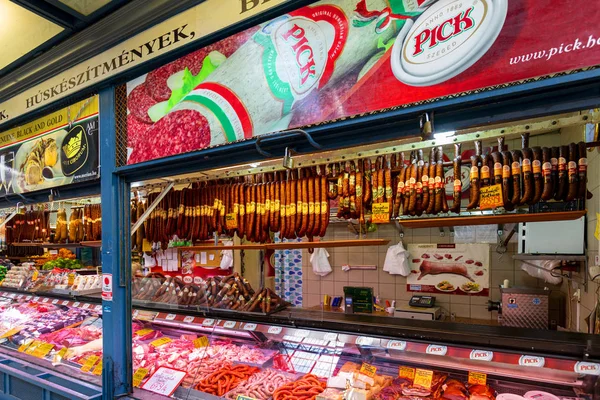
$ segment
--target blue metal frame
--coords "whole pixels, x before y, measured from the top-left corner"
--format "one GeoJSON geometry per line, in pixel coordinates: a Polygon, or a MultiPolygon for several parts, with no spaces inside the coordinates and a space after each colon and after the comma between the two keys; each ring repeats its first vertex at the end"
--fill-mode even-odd
{"type": "Polygon", "coordinates": [[[102,220],[102,267],[103,275],[112,274],[112,300],[103,302],[103,398],[108,399],[129,394],[132,390],[132,354],[131,339],[132,335],[130,245],[130,218],[129,211],[130,185],[116,173],[116,151],[115,91],[113,87],[100,90],[100,149],[101,171],[101,199],[103,211],[102,220]]]}

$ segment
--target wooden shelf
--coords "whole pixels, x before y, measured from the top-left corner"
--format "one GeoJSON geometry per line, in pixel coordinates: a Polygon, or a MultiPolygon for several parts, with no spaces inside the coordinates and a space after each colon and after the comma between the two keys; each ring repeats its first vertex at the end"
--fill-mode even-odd
{"type": "Polygon", "coordinates": [[[246,250],[250,249],[255,250],[265,250],[270,249],[274,250],[295,249],[323,248],[344,247],[375,246],[381,246],[386,245],[391,241],[384,239],[363,239],[361,240],[339,240],[327,241],[305,242],[292,242],[278,243],[256,244],[252,244],[225,246],[200,246],[178,247],[176,248],[180,250],[202,251],[213,250],[246,250]]]}
{"type": "Polygon", "coordinates": [[[52,243],[46,242],[42,243],[36,242],[21,242],[9,244],[12,246],[19,247],[41,247],[54,249],[59,248],[68,248],[91,247],[101,247],[101,241],[84,241],[79,243],[52,243]]]}
{"type": "Polygon", "coordinates": [[[565,220],[574,220],[586,215],[586,210],[582,211],[555,212],[539,213],[525,213],[489,214],[449,217],[421,218],[399,219],[398,221],[404,228],[420,228],[443,227],[497,224],[519,223],[526,222],[543,222],[565,220]]]}

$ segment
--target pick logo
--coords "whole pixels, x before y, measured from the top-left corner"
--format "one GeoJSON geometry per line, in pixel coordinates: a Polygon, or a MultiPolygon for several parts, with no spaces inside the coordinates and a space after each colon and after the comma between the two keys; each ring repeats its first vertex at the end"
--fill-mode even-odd
{"type": "Polygon", "coordinates": [[[494,353],[490,351],[478,350],[472,350],[470,354],[470,358],[471,360],[492,361],[494,353]]]}
{"type": "Polygon", "coordinates": [[[439,355],[441,356],[446,355],[447,351],[447,346],[437,345],[429,344],[426,350],[427,355],[428,354],[435,355],[439,355]]]}
{"type": "Polygon", "coordinates": [[[522,355],[519,360],[519,365],[523,366],[534,367],[543,367],[545,364],[545,358],[543,357],[536,356],[522,355]]]}

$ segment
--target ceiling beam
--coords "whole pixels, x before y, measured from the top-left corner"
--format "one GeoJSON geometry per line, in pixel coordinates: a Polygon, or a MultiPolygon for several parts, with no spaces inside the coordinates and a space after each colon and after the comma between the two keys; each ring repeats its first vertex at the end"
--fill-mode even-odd
{"type": "Polygon", "coordinates": [[[32,12],[39,15],[48,20],[66,29],[75,30],[83,25],[85,22],[53,5],[42,0],[11,0],[11,1],[32,12]]]}

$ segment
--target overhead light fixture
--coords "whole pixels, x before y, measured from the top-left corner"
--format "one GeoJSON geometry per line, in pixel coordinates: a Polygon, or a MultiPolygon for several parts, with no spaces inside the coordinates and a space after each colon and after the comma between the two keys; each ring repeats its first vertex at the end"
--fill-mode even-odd
{"type": "Polygon", "coordinates": [[[451,136],[455,136],[456,131],[445,131],[447,132],[434,133],[434,138],[438,140],[453,137],[451,136]]]}
{"type": "Polygon", "coordinates": [[[247,165],[252,168],[256,168],[261,165],[260,164],[260,163],[251,163],[247,165]]]}

